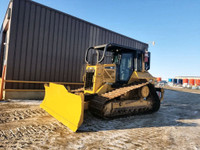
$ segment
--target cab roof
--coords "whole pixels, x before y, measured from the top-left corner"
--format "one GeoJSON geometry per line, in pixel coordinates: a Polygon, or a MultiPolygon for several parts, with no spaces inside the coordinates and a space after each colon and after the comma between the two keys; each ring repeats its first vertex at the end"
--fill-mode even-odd
{"type": "Polygon", "coordinates": [[[126,52],[127,52],[130,51],[128,52],[133,51],[144,51],[148,49],[142,49],[144,50],[133,48],[134,47],[130,47],[122,45],[121,45],[114,43],[109,43],[107,44],[106,44],[95,46],[93,48],[98,50],[102,50],[102,52],[107,45],[107,51],[112,52],[123,52],[121,51],[126,52]]]}

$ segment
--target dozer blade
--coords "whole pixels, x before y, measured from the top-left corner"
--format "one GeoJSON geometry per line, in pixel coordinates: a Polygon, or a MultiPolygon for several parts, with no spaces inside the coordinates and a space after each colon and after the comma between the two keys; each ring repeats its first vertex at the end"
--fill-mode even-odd
{"type": "Polygon", "coordinates": [[[77,130],[81,125],[83,121],[84,113],[84,95],[76,95],[69,92],[68,92],[66,88],[62,85],[51,83],[50,82],[49,86],[45,85],[45,97],[43,101],[40,106],[42,108],[59,121],[61,122],[74,132],[78,131],[77,130]]]}

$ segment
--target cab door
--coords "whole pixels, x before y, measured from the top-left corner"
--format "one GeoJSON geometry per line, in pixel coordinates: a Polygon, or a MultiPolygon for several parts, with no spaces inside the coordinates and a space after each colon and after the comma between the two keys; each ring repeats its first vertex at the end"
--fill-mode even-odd
{"type": "Polygon", "coordinates": [[[121,56],[120,64],[119,69],[119,80],[123,82],[128,82],[129,79],[133,72],[133,65],[134,67],[133,60],[133,53],[122,53],[121,56]]]}

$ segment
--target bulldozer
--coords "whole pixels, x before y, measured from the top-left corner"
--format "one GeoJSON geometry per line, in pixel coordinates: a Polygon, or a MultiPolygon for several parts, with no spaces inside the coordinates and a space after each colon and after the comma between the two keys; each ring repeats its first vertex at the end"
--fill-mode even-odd
{"type": "Polygon", "coordinates": [[[40,106],[59,121],[65,125],[75,133],[84,121],[84,110],[88,110],[96,116],[108,119],[117,117],[142,114],[152,113],[159,110],[161,101],[163,100],[164,94],[163,88],[158,88],[154,85],[156,78],[151,75],[148,71],[150,68],[150,52],[146,49],[142,50],[114,43],[109,43],[107,44],[89,47],[86,51],[85,56],[85,72],[83,76],[83,80],[84,86],[75,90],[71,90],[63,85],[52,83],[45,85],[45,96],[43,101],[40,106]],[[94,57],[96,62],[92,61],[94,57]]]}

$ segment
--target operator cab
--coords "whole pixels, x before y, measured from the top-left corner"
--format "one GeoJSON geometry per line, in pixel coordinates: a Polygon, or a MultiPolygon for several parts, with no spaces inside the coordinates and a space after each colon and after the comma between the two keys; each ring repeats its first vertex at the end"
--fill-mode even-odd
{"type": "Polygon", "coordinates": [[[143,72],[148,71],[150,68],[150,52],[144,49],[144,50],[135,49],[130,47],[124,46],[118,44],[112,43],[110,43],[108,44],[92,47],[90,47],[86,52],[85,60],[87,64],[88,62],[88,51],[92,49],[96,51],[96,54],[97,60],[96,64],[101,63],[105,64],[103,61],[106,56],[107,52],[112,53],[111,58],[110,56],[112,64],[116,64],[116,83],[127,83],[129,80],[131,76],[134,71],[143,72]]]}

